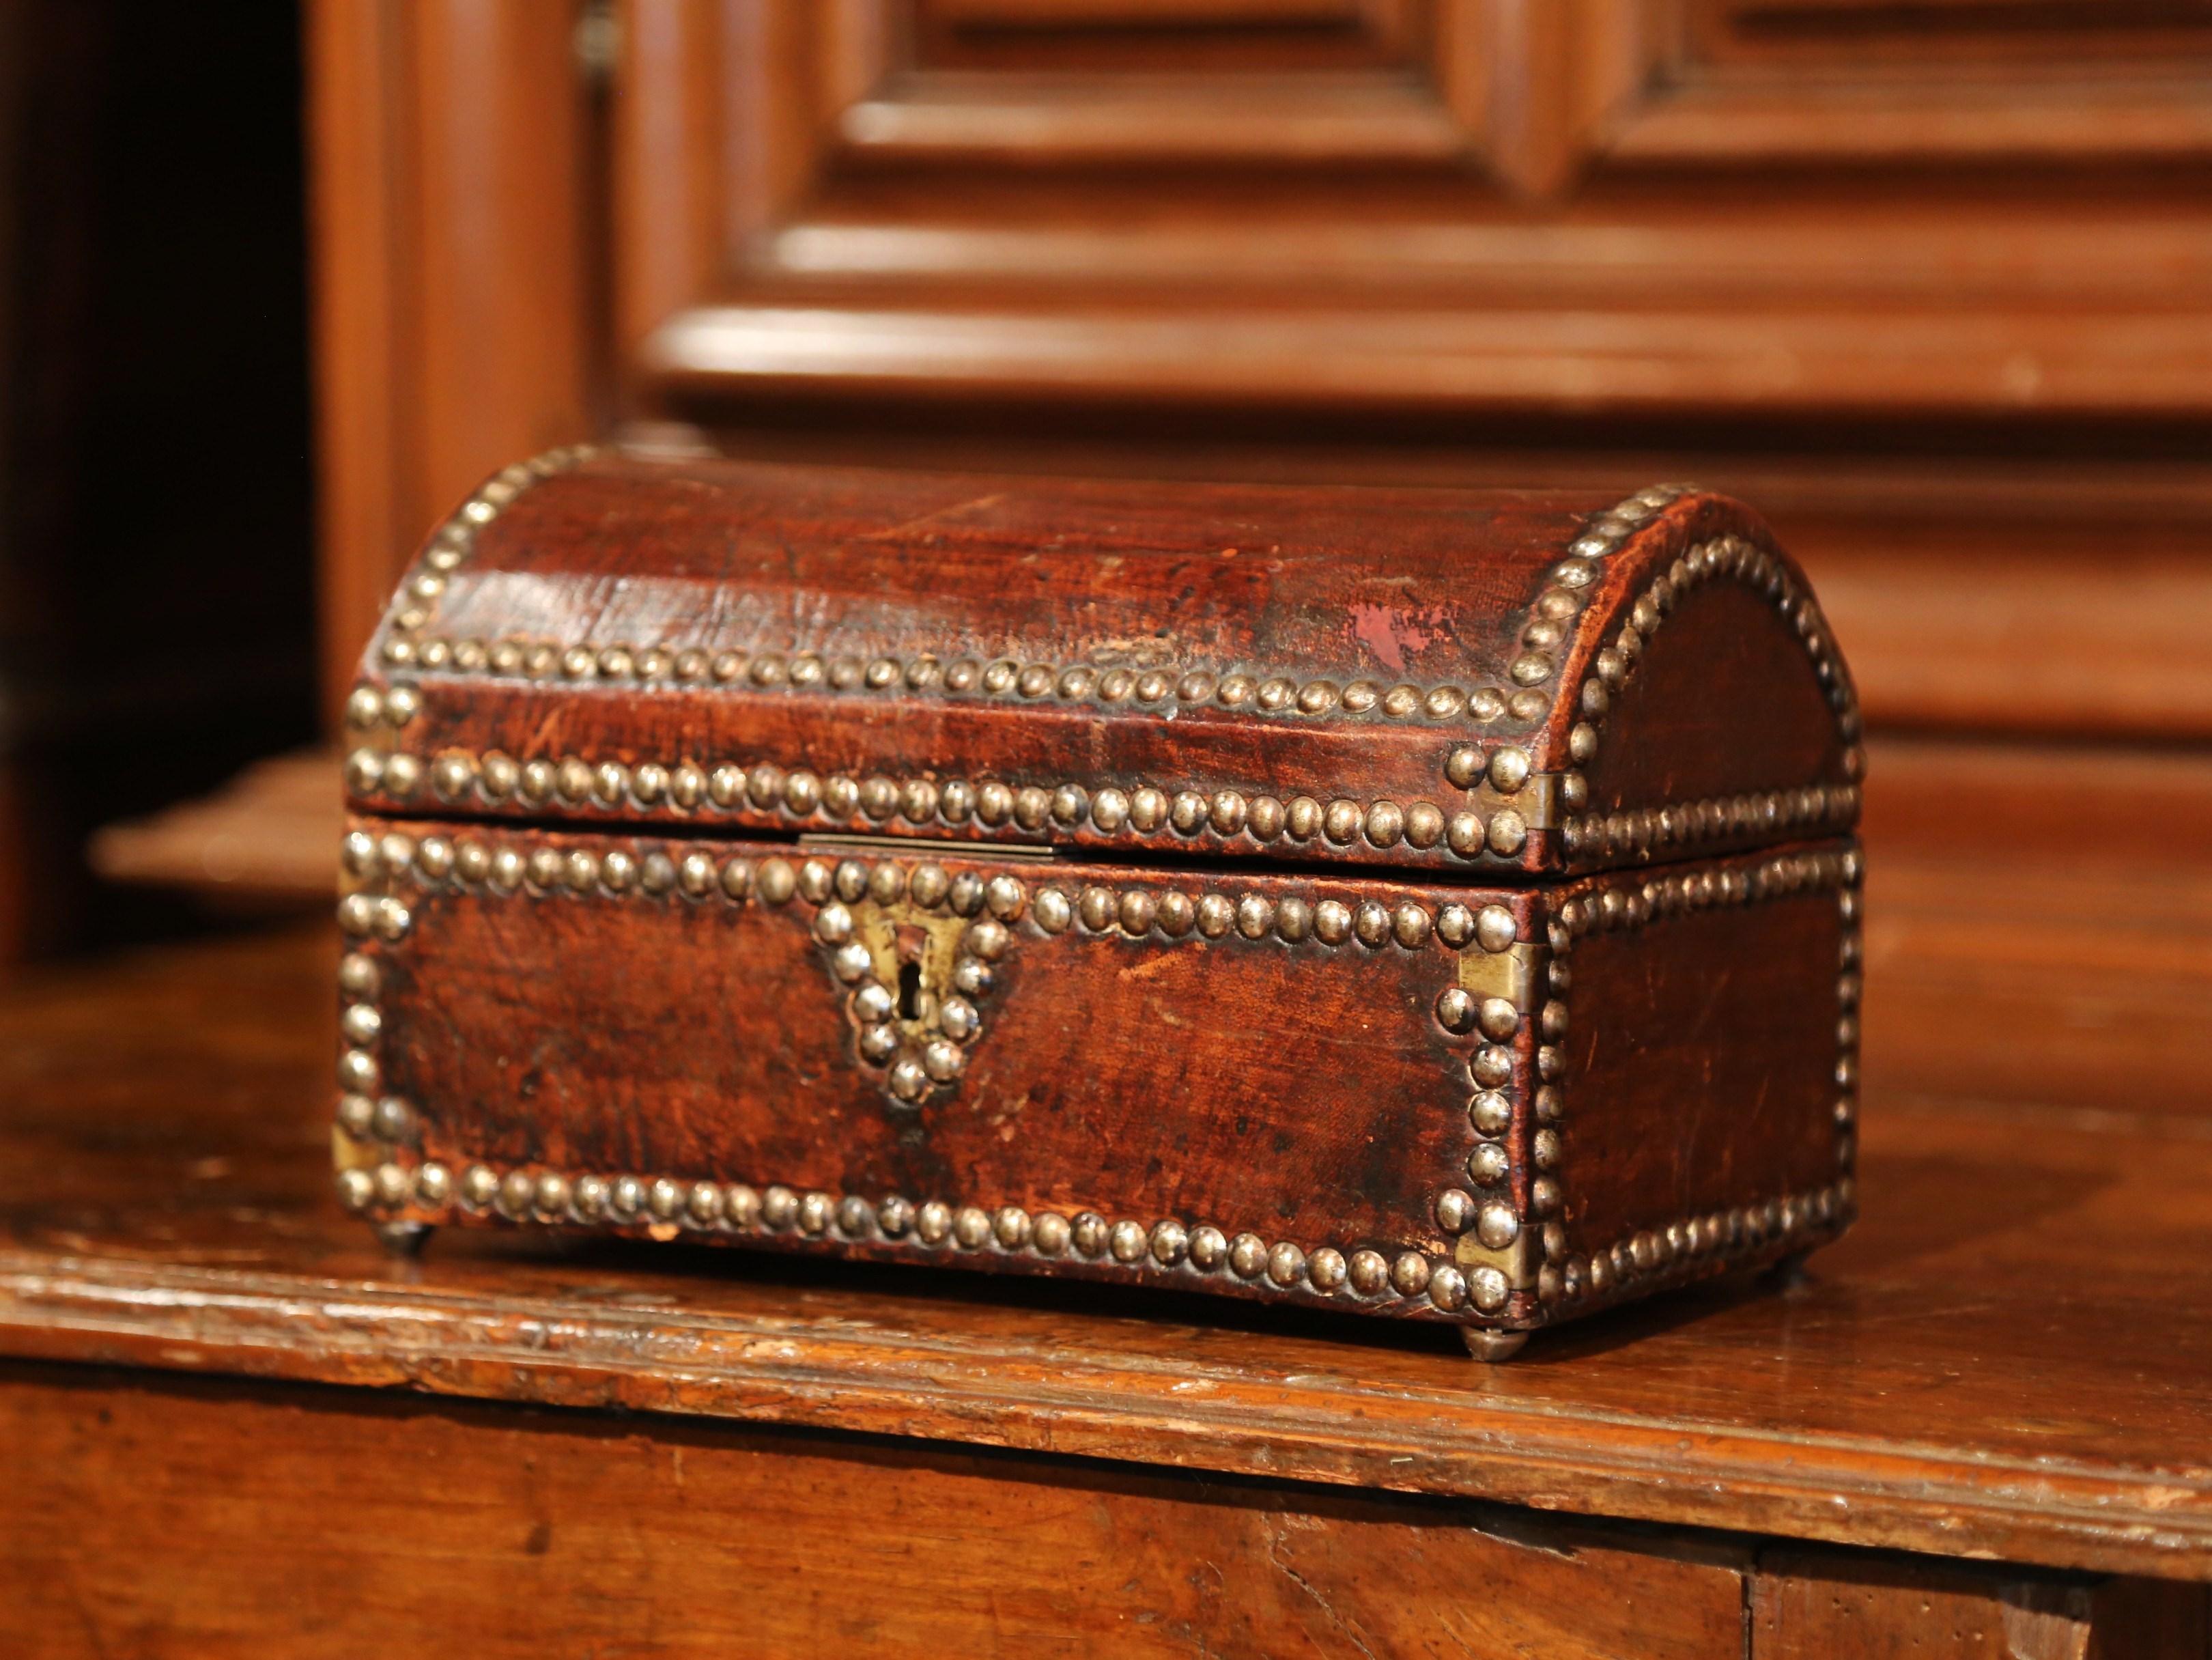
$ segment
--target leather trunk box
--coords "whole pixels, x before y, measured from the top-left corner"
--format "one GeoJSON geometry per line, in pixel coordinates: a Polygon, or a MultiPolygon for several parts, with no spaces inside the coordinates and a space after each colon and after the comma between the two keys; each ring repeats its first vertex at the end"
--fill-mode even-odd
{"type": "Polygon", "coordinates": [[[1456,1324],[1477,1353],[1502,1357],[1529,1330],[1678,1283],[1790,1258],[1837,1235],[1852,1218],[1861,747],[1850,681],[1804,577],[1742,506],[1687,487],[1627,496],[1054,481],[818,469],[568,451],[501,472],[429,540],[371,644],[349,709],[337,1150],[341,1196],[403,1243],[441,1222],[546,1225],[1180,1287],[1456,1324]]]}

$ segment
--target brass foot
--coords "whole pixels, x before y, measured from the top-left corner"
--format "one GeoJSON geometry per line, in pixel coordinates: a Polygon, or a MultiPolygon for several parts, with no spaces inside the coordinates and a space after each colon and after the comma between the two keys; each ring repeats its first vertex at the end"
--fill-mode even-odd
{"type": "Polygon", "coordinates": [[[1530,1334],[1525,1331],[1501,1331],[1463,1325],[1459,1330],[1471,1355],[1487,1364],[1501,1364],[1516,1355],[1528,1341],[1530,1334]]]}
{"type": "Polygon", "coordinates": [[[417,1222],[395,1221],[377,1223],[374,1231],[387,1253],[397,1259],[411,1261],[420,1256],[428,1238],[434,1230],[433,1225],[417,1222]]]}
{"type": "Polygon", "coordinates": [[[1806,1265],[1810,1255],[1809,1250],[1800,1250],[1781,1257],[1772,1263],[1765,1273],[1767,1280],[1776,1290],[1787,1290],[1803,1283],[1808,1277],[1806,1265]]]}

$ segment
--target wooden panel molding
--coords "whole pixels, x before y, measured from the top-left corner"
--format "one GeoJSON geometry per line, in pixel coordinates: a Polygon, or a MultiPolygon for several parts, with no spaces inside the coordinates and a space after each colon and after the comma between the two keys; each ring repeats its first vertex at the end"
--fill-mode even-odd
{"type": "Polygon", "coordinates": [[[520,455],[589,435],[593,386],[585,92],[575,67],[568,9],[532,0],[313,0],[306,8],[317,402],[325,701],[335,725],[358,650],[408,555],[433,523],[495,468],[520,455]]]}
{"type": "Polygon", "coordinates": [[[2186,6],[2136,8],[2091,26],[2069,8],[1865,7],[1713,0],[1456,0],[1361,7],[1086,5],[1066,15],[1029,5],[630,0],[616,119],[617,286],[633,409],[660,414],[820,396],[1113,403],[1352,412],[1866,415],[2202,417],[2212,406],[2212,214],[2191,181],[2212,156],[2212,34],[2186,6]],[[2000,35],[2014,48],[1990,62],[1966,47],[2000,35]]]}
{"type": "Polygon", "coordinates": [[[1158,0],[1101,0],[1067,7],[989,0],[878,0],[878,40],[896,45],[875,83],[836,120],[835,140],[847,152],[872,159],[945,160],[1029,168],[1070,164],[1211,161],[1298,166],[1325,161],[1420,162],[1454,159],[1467,151],[1468,137],[1442,97],[1433,72],[1434,21],[1430,0],[1245,0],[1235,4],[1165,4],[1158,0]]]}
{"type": "Polygon", "coordinates": [[[2212,149],[2212,19],[2189,0],[2118,8],[2057,0],[2000,4],[1966,0],[1438,0],[1365,6],[1177,8],[1129,3],[1059,9],[877,1],[872,30],[886,76],[838,121],[837,137],[855,150],[1016,161],[1213,158],[1465,160],[1521,194],[1556,193],[1592,158],[1702,160],[2201,157],[2212,149]]]}

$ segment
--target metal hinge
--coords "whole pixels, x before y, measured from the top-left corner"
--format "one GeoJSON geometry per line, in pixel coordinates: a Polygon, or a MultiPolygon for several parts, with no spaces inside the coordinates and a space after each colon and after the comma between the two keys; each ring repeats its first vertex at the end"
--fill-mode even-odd
{"type": "Polygon", "coordinates": [[[1459,957],[1458,984],[1475,999],[1499,998],[1506,1000],[1524,1014],[1534,1012],[1541,1000],[1549,954],[1547,946],[1518,941],[1505,951],[1493,953],[1476,948],[1463,951],[1459,957]]]}
{"type": "Polygon", "coordinates": [[[1497,1268],[1515,1291],[1534,1288],[1537,1281],[1534,1231],[1525,1225],[1514,1239],[1504,1248],[1492,1248],[1483,1244],[1472,1230],[1459,1237],[1454,1248],[1454,1261],[1465,1272],[1485,1267],[1497,1268]]]}
{"type": "Polygon", "coordinates": [[[935,838],[891,836],[855,833],[802,832],[796,840],[800,850],[848,850],[907,857],[927,856],[948,857],[987,862],[1049,862],[1056,857],[1055,850],[1048,847],[963,842],[935,838]]]}
{"type": "Polygon", "coordinates": [[[1530,773],[1518,789],[1510,794],[1500,792],[1486,781],[1474,791],[1474,805],[1486,822],[1499,811],[1509,809],[1519,814],[1528,830],[1548,830],[1559,827],[1563,775],[1550,773],[1530,773]]]}

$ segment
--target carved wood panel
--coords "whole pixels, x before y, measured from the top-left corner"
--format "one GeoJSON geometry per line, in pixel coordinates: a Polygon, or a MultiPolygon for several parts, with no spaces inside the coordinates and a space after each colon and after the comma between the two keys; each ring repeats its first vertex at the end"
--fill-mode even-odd
{"type": "Polygon", "coordinates": [[[617,287],[633,392],[642,407],[820,392],[1395,410],[2000,413],[2200,414],[2212,405],[2212,222],[2201,187],[2212,150],[2212,16],[2191,3],[2125,7],[1814,0],[1398,0],[1393,3],[1026,3],[1026,0],[632,0],[616,107],[617,287]]]}

